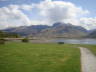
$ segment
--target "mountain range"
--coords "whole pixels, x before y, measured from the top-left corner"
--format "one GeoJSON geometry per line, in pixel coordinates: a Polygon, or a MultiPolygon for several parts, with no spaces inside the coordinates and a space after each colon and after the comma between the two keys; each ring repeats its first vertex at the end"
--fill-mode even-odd
{"type": "MultiPolygon", "coordinates": [[[[52,26],[44,25],[39,25],[25,26],[18,27],[14,28],[9,28],[2,31],[4,31],[8,32],[17,33],[23,36],[28,36],[37,37],[41,37],[52,38],[50,37],[54,38],[53,37],[57,38],[61,37],[59,38],[63,37],[61,38],[77,38],[88,37],[92,37],[90,36],[94,34],[94,31],[93,31],[89,33],[89,31],[88,31],[84,28],[80,26],[76,26],[69,23],[56,22],[58,23],[54,23],[52,26]]],[[[95,32],[95,36],[93,37],[96,37],[96,30],[95,32]]]]}
{"type": "Polygon", "coordinates": [[[96,29],[92,29],[94,30],[90,30],[88,36],[86,37],[91,38],[96,38],[96,29]]]}

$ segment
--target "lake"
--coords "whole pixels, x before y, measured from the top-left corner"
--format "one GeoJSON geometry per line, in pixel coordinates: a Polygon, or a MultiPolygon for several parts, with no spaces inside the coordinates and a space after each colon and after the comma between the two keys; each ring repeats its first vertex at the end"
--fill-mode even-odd
{"type": "Polygon", "coordinates": [[[96,45],[96,39],[55,39],[51,41],[54,42],[63,42],[69,44],[91,44],[96,45]]]}
{"type": "MultiPolygon", "coordinates": [[[[46,39],[35,39],[31,40],[29,39],[30,42],[35,43],[54,43],[63,42],[69,44],[91,44],[96,45],[96,39],[66,39],[62,38],[54,39],[48,39],[44,38],[46,39]]],[[[15,42],[13,41],[17,42],[21,42],[22,38],[21,40],[17,39],[9,39],[9,41],[11,41],[15,42]]]]}

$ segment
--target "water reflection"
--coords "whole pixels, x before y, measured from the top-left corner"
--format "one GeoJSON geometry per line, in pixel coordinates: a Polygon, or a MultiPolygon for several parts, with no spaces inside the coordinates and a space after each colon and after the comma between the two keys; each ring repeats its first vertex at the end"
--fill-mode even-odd
{"type": "Polygon", "coordinates": [[[70,44],[92,44],[96,45],[96,39],[56,39],[52,41],[55,42],[64,42],[70,44]]]}

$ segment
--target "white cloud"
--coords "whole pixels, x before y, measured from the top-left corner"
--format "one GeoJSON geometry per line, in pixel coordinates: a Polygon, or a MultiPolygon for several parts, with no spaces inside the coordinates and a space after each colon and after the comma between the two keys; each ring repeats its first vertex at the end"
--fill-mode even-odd
{"type": "Polygon", "coordinates": [[[85,14],[89,13],[89,11],[88,10],[84,10],[80,7],[75,6],[73,3],[61,1],[56,1],[47,0],[43,1],[41,3],[37,4],[34,5],[41,11],[39,12],[42,16],[46,16],[45,17],[49,23],[53,23],[57,22],[66,21],[66,19],[75,19],[85,14]]]}
{"type": "Polygon", "coordinates": [[[19,7],[15,5],[11,5],[7,7],[4,7],[0,8],[0,29],[6,28],[9,27],[16,27],[21,26],[24,25],[22,26],[26,25],[30,25],[30,21],[28,17],[20,10],[19,11],[19,7]]]}
{"type": "Polygon", "coordinates": [[[21,9],[30,11],[30,9],[31,11],[34,6],[34,4],[30,5],[24,4],[20,5],[9,5],[8,8],[16,10],[21,9]]]}
{"type": "Polygon", "coordinates": [[[89,30],[92,29],[96,29],[96,18],[81,18],[80,21],[81,26],[82,26],[89,30]]]}
{"type": "Polygon", "coordinates": [[[45,20],[48,24],[49,22],[49,25],[55,23],[56,22],[60,22],[71,23],[72,24],[81,26],[86,28],[87,29],[96,29],[96,18],[84,18],[84,16],[90,13],[88,10],[85,10],[81,7],[79,7],[74,4],[70,2],[58,1],[46,0],[39,3],[40,4],[35,4],[35,8],[37,8],[41,11],[40,12],[39,11],[40,15],[45,17],[44,22],[45,20]]]}
{"type": "Polygon", "coordinates": [[[45,21],[37,20],[33,20],[31,21],[32,25],[48,25],[50,24],[45,21]]]}
{"type": "Polygon", "coordinates": [[[34,5],[26,5],[24,4],[20,6],[20,8],[26,10],[30,10],[28,11],[32,10],[33,6],[34,5]]]}
{"type": "Polygon", "coordinates": [[[51,25],[56,22],[63,22],[70,23],[76,25],[80,25],[86,28],[87,29],[89,29],[96,28],[96,18],[85,18],[83,17],[89,13],[89,11],[87,10],[85,10],[81,7],[79,7],[74,4],[70,2],[58,1],[47,0],[43,1],[39,3],[33,4],[35,3],[28,5],[25,4],[21,5],[8,5],[10,6],[0,8],[0,29],[2,29],[8,27],[13,27],[25,25],[32,25],[30,24],[35,25],[42,24],[51,25]],[[31,12],[35,10],[34,9],[38,11],[36,15],[40,14],[38,15],[41,17],[38,17],[42,19],[38,20],[30,20],[28,16],[27,15],[23,13],[21,9],[26,10],[31,12]]]}

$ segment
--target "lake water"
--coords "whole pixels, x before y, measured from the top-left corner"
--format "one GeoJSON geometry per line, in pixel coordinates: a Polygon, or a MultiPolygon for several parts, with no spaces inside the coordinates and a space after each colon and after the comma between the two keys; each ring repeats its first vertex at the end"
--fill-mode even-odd
{"type": "MultiPolygon", "coordinates": [[[[34,40],[30,40],[30,42],[35,43],[54,43],[63,42],[69,44],[89,44],[96,45],[96,39],[67,39],[61,38],[63,39],[60,38],[58,39],[52,39],[46,40],[48,39],[41,40],[43,39],[39,40],[41,39],[34,40]]],[[[9,41],[21,42],[21,40],[11,40],[9,41]]]]}
{"type": "Polygon", "coordinates": [[[56,42],[62,42],[70,44],[91,44],[96,45],[96,39],[56,39],[51,41],[56,42]]]}

